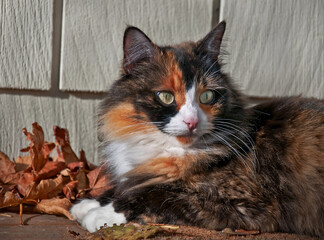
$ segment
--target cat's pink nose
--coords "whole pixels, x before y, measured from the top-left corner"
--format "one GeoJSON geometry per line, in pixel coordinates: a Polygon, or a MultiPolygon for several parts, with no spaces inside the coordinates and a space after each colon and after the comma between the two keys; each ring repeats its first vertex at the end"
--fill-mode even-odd
{"type": "Polygon", "coordinates": [[[190,131],[192,131],[197,127],[198,123],[198,119],[193,119],[193,118],[191,119],[187,119],[183,121],[187,124],[187,125],[190,131]]]}

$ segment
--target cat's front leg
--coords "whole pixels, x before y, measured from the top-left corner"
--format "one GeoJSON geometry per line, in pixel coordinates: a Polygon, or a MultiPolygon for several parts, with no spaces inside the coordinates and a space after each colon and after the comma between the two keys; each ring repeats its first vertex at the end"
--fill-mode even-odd
{"type": "Polygon", "coordinates": [[[119,225],[127,222],[126,218],[123,213],[117,213],[114,208],[112,202],[104,206],[100,206],[100,204],[97,200],[93,199],[85,199],[80,202],[72,207],[70,211],[73,217],[85,228],[90,232],[94,232],[100,229],[103,225],[112,226],[115,224],[119,225]]]}

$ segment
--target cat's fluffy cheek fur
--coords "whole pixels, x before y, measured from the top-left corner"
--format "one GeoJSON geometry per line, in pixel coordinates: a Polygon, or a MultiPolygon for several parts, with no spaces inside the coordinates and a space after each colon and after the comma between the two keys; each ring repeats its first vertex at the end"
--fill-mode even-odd
{"type": "Polygon", "coordinates": [[[111,227],[115,224],[119,225],[127,222],[125,215],[122,213],[116,213],[112,203],[102,207],[93,208],[89,210],[85,217],[81,220],[81,225],[85,228],[91,233],[101,229],[99,228],[105,225],[109,227],[111,227]]]}

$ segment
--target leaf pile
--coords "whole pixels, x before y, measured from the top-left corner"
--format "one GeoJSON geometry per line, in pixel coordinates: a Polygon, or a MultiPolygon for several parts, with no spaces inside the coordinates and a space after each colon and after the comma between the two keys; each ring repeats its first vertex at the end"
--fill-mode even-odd
{"type": "Polygon", "coordinates": [[[110,188],[110,183],[107,174],[104,174],[103,166],[96,168],[87,161],[83,150],[80,151],[80,158],[75,154],[70,145],[68,131],[55,125],[53,129],[56,143],[44,141],[44,133],[41,127],[36,122],[32,124],[32,133],[27,131],[24,127],[23,132],[30,143],[28,147],[20,150],[29,154],[11,161],[4,153],[0,152],[0,209],[3,208],[25,204],[34,205],[34,212],[42,212],[50,214],[62,214],[72,220],[73,219],[69,212],[72,203],[76,198],[91,197],[99,196],[102,192],[110,188]]]}

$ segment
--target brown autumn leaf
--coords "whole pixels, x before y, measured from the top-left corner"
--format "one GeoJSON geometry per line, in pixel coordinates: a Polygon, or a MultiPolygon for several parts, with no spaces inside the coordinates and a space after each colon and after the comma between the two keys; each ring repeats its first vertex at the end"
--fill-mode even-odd
{"type": "Polygon", "coordinates": [[[26,196],[27,193],[30,186],[34,181],[36,176],[35,173],[21,171],[16,174],[16,180],[17,188],[20,194],[24,196],[26,196]]]}
{"type": "Polygon", "coordinates": [[[89,182],[86,176],[86,173],[89,171],[85,169],[85,164],[82,162],[73,162],[68,164],[68,169],[70,169],[70,171],[69,175],[72,181],[76,181],[78,182],[77,187],[77,196],[75,197],[81,198],[86,196],[86,193],[89,189],[89,182]]]}
{"type": "Polygon", "coordinates": [[[60,148],[57,147],[57,151],[60,157],[64,159],[67,165],[72,162],[78,162],[80,161],[72,149],[70,145],[69,139],[69,135],[67,129],[61,128],[57,126],[54,126],[53,129],[56,142],[56,143],[60,148]]]}
{"type": "Polygon", "coordinates": [[[106,173],[105,168],[102,164],[101,166],[91,171],[87,174],[89,181],[90,193],[89,191],[90,196],[95,197],[97,197],[101,195],[102,193],[111,188],[111,184],[109,179],[109,175],[106,173]]]}
{"type": "Polygon", "coordinates": [[[82,162],[71,162],[73,163],[69,163],[67,166],[72,172],[76,172],[80,169],[81,169],[85,168],[85,164],[82,162]]]}
{"type": "Polygon", "coordinates": [[[32,199],[36,200],[41,199],[47,199],[58,196],[59,193],[62,192],[64,186],[67,182],[60,174],[57,178],[53,179],[47,179],[41,180],[39,184],[36,184],[34,181],[33,183],[29,185],[28,189],[26,190],[26,194],[24,198],[25,199],[32,199]]]}
{"type": "Polygon", "coordinates": [[[63,169],[60,173],[61,175],[66,177],[70,177],[71,174],[71,170],[68,168],[63,169]]]}
{"type": "Polygon", "coordinates": [[[80,154],[80,162],[83,162],[86,170],[90,170],[89,171],[94,169],[98,167],[97,166],[88,162],[84,151],[85,150],[81,149],[80,154]]]}
{"type": "Polygon", "coordinates": [[[51,161],[47,161],[43,168],[39,171],[35,180],[36,181],[40,181],[40,180],[53,177],[59,174],[60,172],[66,168],[66,166],[64,162],[56,161],[55,162],[51,161]]]}
{"type": "Polygon", "coordinates": [[[59,215],[65,215],[68,219],[73,220],[74,220],[72,216],[69,211],[72,205],[70,201],[66,198],[61,199],[57,198],[54,198],[50,199],[44,199],[42,200],[35,206],[34,211],[43,213],[59,215]]]}
{"type": "Polygon", "coordinates": [[[66,184],[63,188],[63,192],[67,199],[72,200],[70,199],[75,199],[76,195],[77,195],[77,191],[78,181],[76,180],[74,181],[72,181],[66,184]]]}
{"type": "Polygon", "coordinates": [[[45,142],[44,139],[44,133],[42,129],[38,124],[37,122],[36,122],[32,124],[33,130],[32,128],[32,133],[28,132],[26,128],[23,128],[23,133],[27,136],[27,140],[30,141],[30,146],[21,150],[24,151],[29,150],[31,158],[32,158],[32,167],[34,171],[39,171],[45,164],[47,160],[44,155],[42,151],[45,142]]]}
{"type": "Polygon", "coordinates": [[[32,125],[32,133],[28,132],[25,127],[23,130],[24,134],[27,136],[27,140],[31,142],[33,147],[34,145],[39,153],[42,149],[44,144],[44,133],[42,129],[38,124],[39,123],[35,122],[32,125]]]}
{"type": "Polygon", "coordinates": [[[48,159],[49,156],[55,147],[55,143],[49,142],[45,142],[43,148],[43,153],[45,158],[48,159]]]}
{"type": "Polygon", "coordinates": [[[84,150],[82,148],[80,151],[80,160],[79,158],[80,162],[84,163],[85,169],[88,170],[89,170],[88,162],[87,161],[84,150]]]}
{"type": "Polygon", "coordinates": [[[14,176],[14,175],[16,172],[15,167],[15,163],[12,162],[8,157],[8,156],[1,152],[0,153],[0,181],[4,183],[7,183],[11,181],[14,176]]]}
{"type": "Polygon", "coordinates": [[[15,161],[16,166],[15,167],[16,172],[22,171],[26,170],[30,165],[31,167],[32,161],[31,156],[29,155],[25,155],[27,156],[19,156],[15,161]]]}
{"type": "Polygon", "coordinates": [[[78,181],[77,188],[77,192],[78,192],[77,196],[78,198],[82,198],[86,196],[86,194],[85,190],[89,189],[89,184],[88,180],[86,176],[86,172],[85,172],[84,168],[80,168],[82,169],[79,169],[78,174],[76,176],[76,180],[78,181]]]}
{"type": "MultiPolygon", "coordinates": [[[[12,206],[16,206],[20,203],[21,199],[18,193],[15,189],[10,190],[6,189],[8,190],[1,192],[0,190],[0,208],[3,208],[12,206]]],[[[3,188],[3,186],[0,187],[1,188],[3,188]]]]}

